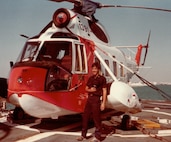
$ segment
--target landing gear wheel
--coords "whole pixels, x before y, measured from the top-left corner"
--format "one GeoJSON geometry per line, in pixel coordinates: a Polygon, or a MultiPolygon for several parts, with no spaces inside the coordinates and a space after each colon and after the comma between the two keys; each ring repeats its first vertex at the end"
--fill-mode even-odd
{"type": "Polygon", "coordinates": [[[25,113],[22,108],[18,107],[17,106],[14,110],[13,115],[13,119],[16,120],[20,120],[24,119],[25,115],[25,113]]]}
{"type": "Polygon", "coordinates": [[[130,128],[130,116],[125,114],[122,119],[121,124],[121,129],[124,130],[129,130],[130,128]]]}

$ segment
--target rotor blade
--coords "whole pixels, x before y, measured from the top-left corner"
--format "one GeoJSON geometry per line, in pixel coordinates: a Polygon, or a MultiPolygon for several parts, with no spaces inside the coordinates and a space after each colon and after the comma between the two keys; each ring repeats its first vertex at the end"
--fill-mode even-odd
{"type": "MultiPolygon", "coordinates": [[[[108,8],[112,7],[117,8],[131,8],[142,9],[153,10],[158,11],[171,12],[171,10],[167,9],[157,8],[148,7],[140,6],[131,6],[127,5],[129,6],[117,5],[107,5],[96,2],[89,0],[85,0],[87,1],[95,4],[99,6],[96,8],[108,8]]],[[[83,1],[84,0],[50,0],[48,1],[59,2],[65,2],[63,1],[70,2],[76,4],[80,4],[81,5],[83,1]]]]}
{"type": "Polygon", "coordinates": [[[50,0],[48,1],[59,2],[65,2],[63,1],[70,2],[76,4],[81,4],[81,0],[50,0]]]}
{"type": "Polygon", "coordinates": [[[142,64],[141,63],[142,67],[145,63],[146,58],[148,50],[148,48],[146,48],[145,55],[144,56],[144,60],[142,64]]]}
{"type": "Polygon", "coordinates": [[[148,47],[149,43],[149,42],[151,34],[151,29],[148,36],[147,45],[148,47]]]}
{"type": "Polygon", "coordinates": [[[144,57],[144,60],[142,64],[143,66],[145,63],[146,58],[149,46],[149,43],[151,32],[150,30],[148,38],[147,43],[145,46],[146,49],[144,57]]]}
{"type": "Polygon", "coordinates": [[[138,6],[129,6],[115,5],[100,5],[99,8],[107,8],[111,7],[118,8],[131,8],[142,9],[153,10],[158,11],[171,12],[171,10],[167,9],[155,8],[150,7],[138,6]]]}
{"type": "Polygon", "coordinates": [[[67,0],[48,0],[50,1],[57,2],[62,2],[67,0]]]}

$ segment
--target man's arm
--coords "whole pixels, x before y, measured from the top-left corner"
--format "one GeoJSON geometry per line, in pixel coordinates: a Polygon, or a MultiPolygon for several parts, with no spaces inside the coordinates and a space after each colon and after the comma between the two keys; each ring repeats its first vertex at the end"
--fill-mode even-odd
{"type": "Polygon", "coordinates": [[[96,88],[94,87],[89,88],[87,85],[85,89],[88,93],[92,93],[96,91],[96,88]]]}
{"type": "Polygon", "coordinates": [[[104,88],[102,89],[103,93],[102,98],[101,108],[100,108],[102,112],[105,108],[105,106],[107,99],[107,88],[104,88]]]}

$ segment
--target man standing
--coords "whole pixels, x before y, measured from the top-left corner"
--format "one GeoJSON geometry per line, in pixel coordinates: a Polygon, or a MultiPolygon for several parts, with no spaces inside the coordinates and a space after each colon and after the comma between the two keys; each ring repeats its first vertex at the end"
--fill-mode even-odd
{"type": "Polygon", "coordinates": [[[93,75],[89,78],[85,89],[88,93],[88,96],[87,103],[86,103],[83,115],[82,130],[82,132],[81,137],[77,138],[78,141],[82,141],[87,138],[86,137],[87,132],[88,128],[88,124],[90,116],[92,113],[93,120],[96,128],[95,131],[95,137],[89,142],[99,142],[101,138],[101,119],[100,114],[105,108],[105,106],[107,95],[106,80],[104,76],[100,75],[100,64],[96,62],[92,64],[92,73],[93,75]],[[100,99],[102,95],[102,100],[100,100],[100,99]]]}

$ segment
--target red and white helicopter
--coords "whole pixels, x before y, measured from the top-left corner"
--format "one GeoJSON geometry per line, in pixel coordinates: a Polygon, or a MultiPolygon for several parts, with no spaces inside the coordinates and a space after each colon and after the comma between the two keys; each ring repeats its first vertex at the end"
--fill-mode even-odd
{"type": "MultiPolygon", "coordinates": [[[[138,97],[136,93],[128,84],[129,81],[139,68],[141,56],[141,52],[143,48],[146,50],[144,57],[144,65],[148,47],[148,41],[146,45],[141,45],[133,47],[126,46],[123,48],[137,48],[137,52],[133,59],[127,55],[120,49],[124,47],[116,47],[111,45],[108,35],[103,27],[94,16],[95,11],[97,8],[110,7],[121,7],[123,6],[105,5],[88,0],[52,0],[50,1],[58,2],[67,1],[73,3],[74,7],[72,10],[63,8],[56,10],[50,23],[37,35],[28,39],[16,62],[11,69],[8,81],[8,100],[15,105],[14,116],[18,120],[21,116],[21,109],[29,115],[39,118],[58,118],[59,116],[82,113],[87,99],[87,93],[85,90],[85,86],[88,79],[91,74],[91,66],[94,61],[100,62],[103,75],[106,77],[108,85],[108,92],[106,108],[114,109],[123,112],[128,112],[135,113],[141,111],[141,105],[138,97]]],[[[137,7],[129,7],[133,9],[137,7]]]]}

